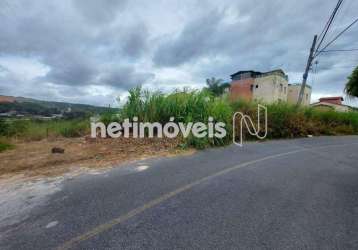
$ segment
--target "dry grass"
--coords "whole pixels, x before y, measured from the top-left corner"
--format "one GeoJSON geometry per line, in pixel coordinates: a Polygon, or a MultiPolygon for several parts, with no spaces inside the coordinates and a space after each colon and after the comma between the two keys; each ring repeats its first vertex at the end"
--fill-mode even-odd
{"type": "Polygon", "coordinates": [[[8,177],[15,174],[22,174],[29,177],[36,176],[55,176],[81,168],[103,168],[118,165],[125,162],[157,156],[168,156],[185,152],[177,147],[181,142],[177,139],[148,138],[135,140],[126,138],[110,139],[89,139],[82,137],[83,138],[57,139],[52,141],[46,140],[31,142],[23,142],[15,143],[15,148],[4,152],[0,153],[0,178],[8,177]],[[65,149],[65,154],[52,154],[50,150],[54,147],[60,147],[65,149]]]}

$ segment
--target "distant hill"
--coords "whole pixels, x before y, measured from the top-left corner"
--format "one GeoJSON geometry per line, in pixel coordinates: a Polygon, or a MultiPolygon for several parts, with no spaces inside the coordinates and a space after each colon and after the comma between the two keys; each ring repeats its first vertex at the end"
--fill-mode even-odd
{"type": "Polygon", "coordinates": [[[62,102],[43,101],[30,98],[22,97],[18,97],[6,96],[0,95],[0,113],[3,116],[48,116],[46,117],[57,116],[70,117],[83,116],[102,113],[109,110],[109,108],[89,105],[83,104],[78,104],[62,102]]]}

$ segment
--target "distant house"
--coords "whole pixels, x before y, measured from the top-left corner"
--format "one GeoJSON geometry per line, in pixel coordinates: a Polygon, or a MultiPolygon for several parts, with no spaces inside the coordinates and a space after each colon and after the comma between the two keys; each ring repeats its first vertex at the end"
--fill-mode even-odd
{"type": "Polygon", "coordinates": [[[11,96],[6,96],[0,95],[0,103],[12,103],[16,102],[16,98],[11,96]]]}
{"type": "MultiPolygon", "coordinates": [[[[249,101],[261,101],[267,103],[271,103],[281,101],[292,103],[296,103],[298,98],[299,92],[301,85],[297,84],[288,84],[288,77],[281,68],[273,71],[261,73],[263,72],[251,71],[240,71],[232,75],[231,74],[230,98],[231,100],[242,99],[249,101]]],[[[305,90],[305,95],[302,104],[305,105],[309,105],[311,97],[311,89],[308,85],[305,90]]]]}
{"type": "Polygon", "coordinates": [[[343,100],[344,101],[343,97],[337,96],[339,97],[328,97],[320,98],[319,101],[310,105],[316,109],[328,111],[326,110],[332,110],[340,112],[347,112],[352,111],[352,108],[349,106],[342,104],[343,100]]]}
{"type": "Polygon", "coordinates": [[[13,115],[11,113],[7,112],[5,113],[0,113],[0,118],[3,117],[10,117],[13,115]]]}

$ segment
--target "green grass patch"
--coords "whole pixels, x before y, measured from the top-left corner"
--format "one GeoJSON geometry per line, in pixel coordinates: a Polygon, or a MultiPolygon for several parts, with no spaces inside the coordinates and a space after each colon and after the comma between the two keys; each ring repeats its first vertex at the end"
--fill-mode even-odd
{"type": "Polygon", "coordinates": [[[74,119],[70,120],[52,120],[48,121],[36,120],[14,120],[6,121],[6,124],[0,132],[0,135],[5,137],[22,139],[31,141],[34,140],[39,140],[50,137],[79,137],[89,133],[90,129],[90,124],[88,119],[74,119]]]}
{"type": "Polygon", "coordinates": [[[4,138],[0,138],[0,153],[7,150],[12,149],[16,146],[13,145],[5,139],[4,138]]]}

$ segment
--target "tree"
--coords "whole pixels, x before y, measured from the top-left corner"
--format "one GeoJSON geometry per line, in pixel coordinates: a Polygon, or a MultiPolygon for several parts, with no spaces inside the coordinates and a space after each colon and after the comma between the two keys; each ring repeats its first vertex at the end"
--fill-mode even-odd
{"type": "Polygon", "coordinates": [[[223,83],[223,80],[221,79],[217,79],[213,77],[209,79],[206,79],[207,89],[209,91],[213,93],[213,95],[218,96],[222,95],[224,93],[225,89],[226,88],[227,88],[231,85],[227,83],[223,83]]]}
{"type": "Polygon", "coordinates": [[[351,75],[348,77],[348,81],[346,84],[345,89],[345,93],[350,96],[353,97],[358,97],[358,65],[353,71],[351,75]]]}

